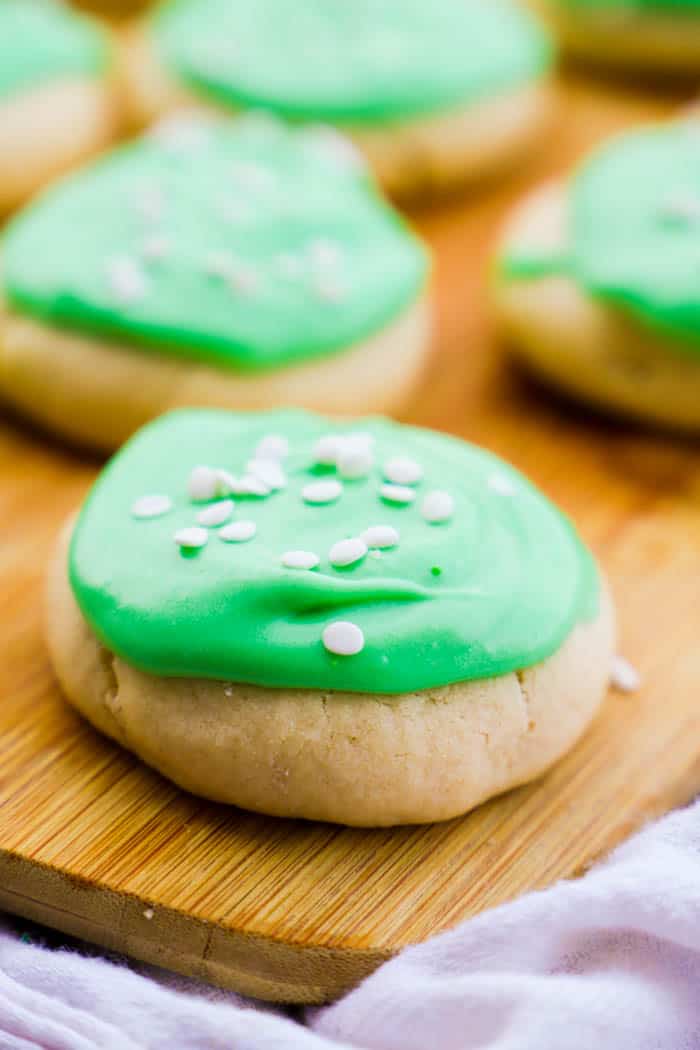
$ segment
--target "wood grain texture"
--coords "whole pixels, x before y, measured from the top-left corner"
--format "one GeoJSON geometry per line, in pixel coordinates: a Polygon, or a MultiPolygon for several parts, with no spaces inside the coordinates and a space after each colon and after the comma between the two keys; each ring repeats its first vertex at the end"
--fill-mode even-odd
{"type": "Polygon", "coordinates": [[[492,801],[464,819],[427,827],[366,831],[262,818],[188,796],[97,735],[60,698],[41,639],[43,566],[62,520],[81,498],[99,466],[5,418],[0,424],[0,627],[4,644],[0,672],[0,906],[115,949],[261,997],[312,1002],[337,995],[402,946],[451,926],[478,911],[581,870],[641,822],[690,797],[700,786],[699,740],[700,616],[697,581],[700,564],[700,461],[697,443],[615,425],[547,397],[516,374],[490,335],[484,298],[487,258],[505,210],[520,193],[544,174],[562,170],[591,143],[617,127],[670,110],[673,100],[657,101],[569,80],[562,87],[562,118],[539,162],[510,183],[421,212],[416,221],[436,249],[439,326],[435,356],[409,418],[484,443],[525,471],[577,521],[611,578],[620,614],[622,651],[642,670],[645,686],[636,696],[609,695],[602,715],[572,754],[541,781],[492,801]]]}

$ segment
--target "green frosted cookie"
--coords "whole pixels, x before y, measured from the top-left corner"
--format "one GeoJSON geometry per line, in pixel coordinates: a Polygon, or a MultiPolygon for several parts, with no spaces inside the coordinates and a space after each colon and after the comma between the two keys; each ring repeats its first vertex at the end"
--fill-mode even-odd
{"type": "Polygon", "coordinates": [[[429,822],[457,816],[485,799],[539,775],[572,745],[594,716],[604,696],[612,665],[614,621],[609,595],[592,557],[567,519],[521,474],[489,452],[446,435],[369,417],[342,423],[294,410],[249,415],[189,409],[162,417],[138,433],[105,468],[78,514],[64,531],[49,570],[47,636],[54,667],[70,701],[100,729],[191,792],[264,813],[366,826],[429,822]]]}
{"type": "Polygon", "coordinates": [[[428,5],[422,0],[353,0],[247,0],[169,0],[156,11],[149,28],[159,57],[168,71],[194,91],[228,106],[264,108],[286,117],[372,124],[418,116],[461,106],[511,90],[543,75],[552,60],[548,40],[533,19],[509,0],[436,0],[428,5]]]}
{"type": "Polygon", "coordinates": [[[105,72],[108,62],[108,48],[105,35],[92,23],[80,17],[61,4],[52,0],[1,0],[0,5],[0,104],[13,95],[58,80],[76,77],[99,77],[105,72]]]}
{"type": "Polygon", "coordinates": [[[117,151],[58,185],[11,223],[4,235],[2,287],[12,308],[50,325],[127,341],[140,351],[212,363],[224,369],[265,370],[335,353],[372,335],[408,308],[424,290],[428,269],[427,252],[394,210],[381,200],[350,147],[326,133],[292,130],[279,123],[252,119],[231,124],[173,123],[117,151]]]}

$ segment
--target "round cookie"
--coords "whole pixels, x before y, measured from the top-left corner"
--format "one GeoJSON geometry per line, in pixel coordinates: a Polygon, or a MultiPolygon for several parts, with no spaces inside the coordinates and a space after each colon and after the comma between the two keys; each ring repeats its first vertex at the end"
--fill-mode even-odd
{"type": "Polygon", "coordinates": [[[350,5],[341,0],[172,0],[162,5],[132,33],[125,48],[125,87],[135,121],[144,123],[179,106],[199,106],[231,114],[247,108],[263,109],[291,120],[332,123],[351,136],[365,154],[383,186],[394,194],[416,194],[488,174],[513,164],[535,141],[549,120],[551,102],[548,78],[552,57],[549,40],[540,26],[511,0],[437,0],[429,5],[420,0],[358,0],[350,5]]]}
{"type": "Polygon", "coordinates": [[[565,50],[576,57],[623,70],[684,75],[700,74],[700,0],[531,0],[532,6],[549,22],[565,50]]]}
{"type": "Polygon", "coordinates": [[[260,812],[367,826],[422,822],[454,818],[488,797],[539,775],[576,742],[601,704],[611,666],[614,632],[611,603],[592,558],[568,521],[521,475],[489,452],[446,436],[373,418],[354,422],[351,430],[296,410],[246,416],[207,410],[185,410],[162,417],[140,432],[111,460],[61,539],[49,573],[47,631],[53,663],[68,698],[93,724],[189,791],[260,812]]]}
{"type": "Polygon", "coordinates": [[[0,395],[31,417],[81,442],[112,449],[146,421],[171,408],[188,405],[258,409],[289,403],[336,413],[395,410],[412,391],[429,347],[428,256],[421,242],[376,191],[354,149],[334,131],[292,128],[273,119],[249,117],[231,123],[172,117],[141,140],[120,149],[54,187],[10,223],[3,240],[0,285],[0,395]]]}
{"type": "Polygon", "coordinates": [[[0,215],[13,209],[52,178],[106,145],[114,134],[115,116],[109,76],[110,55],[106,37],[93,23],[75,14],[56,0],[3,0],[0,4],[0,215]]]}
{"type": "Polygon", "coordinates": [[[693,120],[624,133],[599,150],[565,182],[550,183],[523,201],[508,224],[497,257],[494,291],[496,317],[515,354],[545,379],[589,402],[639,419],[689,429],[700,428],[700,284],[697,279],[700,250],[700,122],[693,120]]]}

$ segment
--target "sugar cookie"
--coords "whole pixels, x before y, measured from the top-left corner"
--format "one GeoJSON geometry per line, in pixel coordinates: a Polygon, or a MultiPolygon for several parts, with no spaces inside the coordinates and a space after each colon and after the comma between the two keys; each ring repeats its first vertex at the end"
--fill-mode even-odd
{"type": "Polygon", "coordinates": [[[110,52],[105,35],[92,23],[52,0],[3,0],[0,4],[0,215],[14,208],[52,178],[107,144],[113,135],[115,122],[114,102],[109,81],[110,52]]]}
{"type": "Polygon", "coordinates": [[[194,105],[231,113],[250,108],[266,110],[289,119],[334,124],[352,136],[387,189],[396,194],[420,193],[487,174],[510,165],[531,146],[548,121],[550,110],[548,75],[552,56],[548,37],[531,15],[509,0],[435,0],[427,5],[423,0],[353,0],[220,0],[171,0],[145,19],[125,47],[126,88],[134,120],[144,123],[176,107],[194,105]]]}
{"type": "Polygon", "coordinates": [[[376,191],[355,151],[333,133],[291,128],[278,121],[248,117],[230,123],[173,117],[139,141],[118,150],[51,189],[10,223],[3,241],[0,286],[0,394],[31,417],[74,438],[104,448],[115,447],[146,421],[174,406],[199,405],[256,409],[291,403],[335,413],[394,410],[413,389],[429,345],[427,286],[429,266],[426,248],[376,191]]]}
{"type": "Polygon", "coordinates": [[[700,0],[531,0],[532,6],[548,20],[560,40],[564,50],[580,58],[623,70],[688,75],[700,74],[700,0]]]}
{"type": "Polygon", "coordinates": [[[700,428],[700,283],[697,278],[700,255],[700,122],[693,120],[624,133],[599,150],[566,181],[544,187],[519,206],[506,230],[498,257],[494,296],[499,321],[516,354],[544,378],[593,403],[645,420],[691,429],[700,428]]]}
{"type": "Polygon", "coordinates": [[[95,725],[191,792],[266,813],[360,825],[385,825],[443,820],[462,813],[486,798],[539,775],[570,747],[592,719],[605,692],[614,652],[612,606],[594,561],[568,521],[517,471],[484,450],[450,437],[373,418],[342,425],[294,410],[247,416],[208,410],[182,410],[148,425],[112,459],[60,543],[50,572],[47,623],[51,656],[67,696],[95,725]],[[417,498],[400,504],[384,497],[386,466],[396,457],[407,457],[422,469],[410,482],[417,498]],[[364,476],[344,481],[329,460],[334,445],[336,465],[348,449],[364,448],[372,466],[364,476]],[[308,486],[336,483],[325,500],[307,499],[308,486]],[[282,437],[287,454],[268,459],[262,450],[282,437]],[[225,501],[234,503],[202,525],[202,512],[225,501]],[[250,489],[250,480],[274,475],[274,487],[250,489]],[[236,538],[228,532],[236,522],[250,524],[236,538]],[[439,502],[444,512],[435,516],[424,509],[439,502]]]}

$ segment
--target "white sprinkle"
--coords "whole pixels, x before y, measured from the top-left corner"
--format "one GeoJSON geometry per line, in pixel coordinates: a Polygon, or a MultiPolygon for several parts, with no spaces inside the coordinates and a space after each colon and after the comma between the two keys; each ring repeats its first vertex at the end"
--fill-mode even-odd
{"type": "Polygon", "coordinates": [[[246,542],[250,540],[255,536],[257,529],[255,522],[248,520],[240,520],[224,526],[218,533],[218,537],[225,542],[246,542]]]}
{"type": "Polygon", "coordinates": [[[268,484],[261,478],[249,473],[239,478],[233,478],[229,476],[229,490],[233,495],[256,497],[263,498],[269,495],[271,490],[268,484]]]}
{"type": "Polygon", "coordinates": [[[391,484],[385,484],[380,487],[379,494],[381,498],[389,502],[400,504],[407,504],[411,503],[415,500],[416,494],[414,489],[406,486],[391,484]]]}
{"type": "Polygon", "coordinates": [[[449,492],[442,490],[432,490],[426,494],[421,506],[421,512],[423,517],[427,522],[435,524],[441,523],[450,519],[454,512],[454,500],[449,492]]]}
{"type": "Polygon", "coordinates": [[[509,478],[501,474],[493,474],[488,480],[488,486],[494,491],[502,495],[512,495],[515,490],[515,485],[509,478]]]}
{"type": "Polygon", "coordinates": [[[188,494],[193,501],[200,502],[211,500],[219,494],[220,486],[219,472],[207,466],[199,465],[191,471],[188,483],[188,494]]]}
{"type": "Polygon", "coordinates": [[[134,502],[131,507],[131,512],[134,517],[144,519],[159,517],[169,512],[173,506],[172,500],[168,496],[159,494],[152,494],[141,497],[134,502]]]}
{"type": "Polygon", "coordinates": [[[355,479],[366,477],[370,472],[374,464],[374,457],[370,449],[360,444],[354,444],[351,440],[342,444],[336,461],[337,469],[342,478],[355,479]]]}
{"type": "Polygon", "coordinates": [[[319,156],[328,160],[331,164],[342,172],[360,172],[366,170],[366,163],[364,157],[355,145],[347,138],[330,125],[319,124],[308,126],[304,132],[304,142],[310,146],[319,156]]]}
{"type": "Polygon", "coordinates": [[[217,481],[217,494],[222,495],[265,497],[269,495],[271,490],[269,485],[264,482],[262,478],[247,472],[243,477],[236,477],[224,469],[217,469],[215,473],[217,481]]]}
{"type": "Polygon", "coordinates": [[[161,119],[149,132],[149,137],[164,148],[178,152],[190,152],[203,146],[208,138],[206,122],[196,116],[179,114],[161,119]]]}
{"type": "Polygon", "coordinates": [[[204,266],[206,273],[210,276],[225,280],[232,290],[243,295],[253,295],[259,288],[261,283],[260,276],[252,266],[233,257],[229,252],[213,252],[206,258],[204,266]]]}
{"type": "Polygon", "coordinates": [[[259,290],[261,283],[260,277],[253,267],[242,263],[234,263],[226,278],[230,287],[235,291],[243,295],[253,295],[259,290]]]}
{"type": "Polygon", "coordinates": [[[270,487],[262,478],[247,472],[240,480],[239,487],[242,495],[246,495],[250,496],[263,498],[269,495],[271,490],[270,487]]]}
{"type": "Polygon", "coordinates": [[[215,491],[214,495],[223,496],[228,496],[233,492],[238,480],[229,472],[222,468],[218,468],[213,471],[215,478],[215,491]]]}
{"type": "Polygon", "coordinates": [[[611,673],[611,684],[620,691],[626,693],[631,693],[636,691],[642,686],[641,677],[637,669],[624,658],[618,655],[614,658],[611,673]]]}
{"type": "Polygon", "coordinates": [[[174,540],[177,545],[186,549],[194,549],[204,547],[208,540],[208,533],[205,528],[197,527],[187,527],[177,531],[174,536],[174,540]]]}
{"type": "Polygon", "coordinates": [[[400,485],[415,485],[423,478],[423,468],[415,461],[407,457],[394,457],[387,462],[384,466],[384,475],[387,481],[400,485]]]}
{"type": "Polygon", "coordinates": [[[383,549],[395,547],[399,542],[399,531],[390,525],[377,525],[369,527],[362,532],[361,537],[369,549],[383,549]]]}
{"type": "Polygon", "coordinates": [[[153,234],[143,239],[141,246],[141,254],[147,261],[154,262],[163,260],[170,253],[171,247],[171,243],[167,237],[159,234],[153,234]]]}
{"type": "Polygon", "coordinates": [[[134,200],[134,207],[142,218],[152,223],[158,223],[162,217],[164,206],[163,190],[157,185],[143,186],[139,188],[138,195],[134,200]]]}
{"type": "Polygon", "coordinates": [[[314,447],[313,457],[316,463],[327,466],[335,466],[343,445],[343,440],[341,435],[333,434],[327,434],[318,439],[314,447]]]}
{"type": "Polygon", "coordinates": [[[234,696],[233,695],[234,691],[232,685],[228,685],[224,687],[224,694],[228,697],[234,696]]]}
{"type": "Polygon", "coordinates": [[[369,432],[357,431],[353,431],[343,435],[343,442],[354,447],[362,447],[370,450],[373,448],[375,440],[373,435],[369,432]]]}
{"type": "Polygon", "coordinates": [[[153,920],[155,912],[152,908],[146,908],[143,912],[143,916],[147,921],[153,920]]]}
{"type": "Polygon", "coordinates": [[[331,564],[336,567],[345,567],[354,564],[362,559],[366,556],[368,548],[363,539],[357,537],[337,541],[329,551],[328,558],[331,564]]]}
{"type": "Polygon", "coordinates": [[[222,252],[212,252],[207,257],[204,264],[204,269],[209,276],[225,279],[230,277],[234,265],[234,261],[228,253],[222,252]]]}
{"type": "Polygon", "coordinates": [[[362,630],[354,623],[347,621],[335,621],[325,627],[322,633],[323,644],[327,651],[334,654],[348,656],[358,654],[364,647],[364,636],[362,630]]]}
{"type": "MultiPolygon", "coordinates": [[[[327,434],[318,439],[314,447],[314,459],[316,463],[328,466],[340,466],[341,458],[347,461],[352,457],[363,455],[365,462],[369,457],[371,461],[365,473],[372,467],[374,459],[372,449],[374,440],[371,434],[360,432],[352,432],[344,434],[327,434]]],[[[361,474],[351,475],[346,476],[364,476],[361,474]]]]}
{"type": "Polygon", "coordinates": [[[280,461],[289,455],[289,443],[287,438],[283,436],[275,434],[267,434],[261,439],[256,448],[256,458],[280,461]]]}
{"type": "Polygon", "coordinates": [[[300,550],[285,552],[281,558],[281,562],[284,567],[292,569],[311,570],[317,567],[320,563],[320,559],[314,552],[300,550]]]}
{"type": "Polygon", "coordinates": [[[342,435],[342,442],[343,448],[361,449],[373,453],[375,439],[371,433],[359,431],[353,431],[342,435]]]}
{"type": "Polygon", "coordinates": [[[336,279],[328,274],[323,274],[318,276],[314,283],[314,286],[317,297],[323,301],[331,303],[338,303],[344,300],[347,296],[347,289],[336,279]]]}
{"type": "Polygon", "coordinates": [[[111,292],[121,304],[127,304],[141,300],[146,294],[148,286],[146,277],[138,261],[128,256],[119,256],[112,259],[108,264],[108,278],[111,292]]]}
{"type": "Polygon", "coordinates": [[[302,275],[304,268],[303,262],[300,258],[289,253],[281,253],[274,258],[274,265],[280,274],[288,280],[293,280],[297,279],[302,275]]]}
{"type": "Polygon", "coordinates": [[[328,238],[319,237],[312,240],[307,247],[307,251],[312,264],[322,269],[329,268],[337,266],[341,259],[342,253],[340,245],[336,242],[328,238]]]}
{"type": "Polygon", "coordinates": [[[248,472],[261,481],[272,491],[283,489],[287,484],[287,478],[279,463],[274,459],[256,458],[249,461],[246,468],[248,472]]]}
{"type": "Polygon", "coordinates": [[[700,222],[700,196],[691,191],[677,190],[665,198],[661,206],[661,217],[674,221],[694,224],[700,222]]]}
{"type": "Polygon", "coordinates": [[[197,514],[197,520],[199,524],[208,527],[215,527],[223,524],[230,519],[234,509],[234,504],[232,500],[226,499],[212,504],[205,508],[197,514]]]}
{"type": "Polygon", "coordinates": [[[304,486],[302,490],[302,497],[305,502],[315,504],[326,504],[336,501],[340,496],[342,492],[342,485],[338,480],[327,480],[312,482],[304,486]]]}
{"type": "Polygon", "coordinates": [[[253,162],[237,161],[232,166],[230,170],[235,180],[241,185],[250,190],[264,190],[269,188],[275,183],[275,177],[272,171],[268,168],[253,162]]]}

